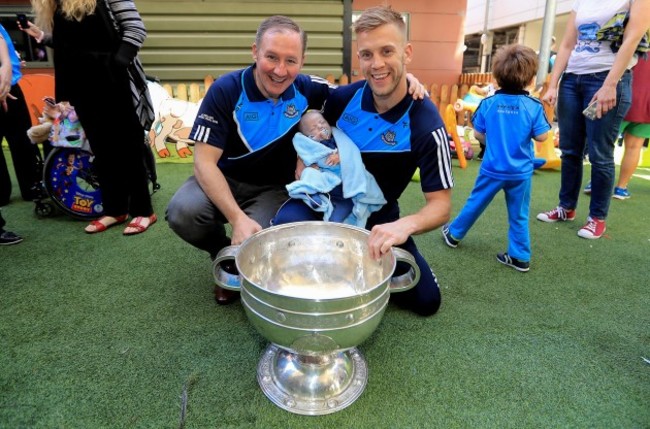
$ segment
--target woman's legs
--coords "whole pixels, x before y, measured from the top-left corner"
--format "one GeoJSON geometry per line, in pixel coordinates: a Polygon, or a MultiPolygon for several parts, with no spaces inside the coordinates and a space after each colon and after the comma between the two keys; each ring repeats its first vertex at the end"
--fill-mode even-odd
{"type": "MultiPolygon", "coordinates": [[[[631,74],[627,71],[617,84],[617,105],[600,119],[595,121],[587,120],[587,136],[589,160],[591,164],[591,179],[592,189],[589,210],[589,217],[601,220],[606,220],[613,191],[615,175],[614,146],[619,134],[620,125],[631,104],[631,74]]],[[[606,73],[602,72],[592,76],[587,85],[595,93],[602,85],[606,73]]]]}
{"type": "Polygon", "coordinates": [[[631,104],[630,73],[626,72],[617,85],[617,106],[598,120],[589,120],[582,115],[582,111],[588,104],[604,82],[607,72],[584,75],[565,74],[561,82],[558,100],[558,116],[560,123],[560,147],[562,154],[560,201],[559,205],[566,209],[576,209],[582,181],[582,161],[586,143],[592,170],[591,182],[592,188],[589,216],[603,221],[607,216],[613,189],[615,170],[613,155],[614,151],[614,143],[618,135],[619,127],[631,104]]]}
{"type": "Polygon", "coordinates": [[[131,96],[127,70],[108,67],[99,60],[87,62],[83,71],[74,71],[74,85],[67,86],[70,96],[70,102],[75,108],[95,156],[95,165],[100,183],[105,215],[114,217],[129,214],[133,217],[147,217],[154,214],[149,193],[147,172],[144,160],[144,150],[148,149],[144,143],[144,131],[137,117],[131,96]]]}
{"type": "Polygon", "coordinates": [[[559,193],[559,206],[565,209],[572,210],[576,208],[580,191],[583,171],[583,157],[586,139],[586,120],[581,113],[590,100],[582,91],[578,75],[566,73],[561,80],[557,104],[557,115],[559,123],[561,159],[561,185],[559,193]]]}

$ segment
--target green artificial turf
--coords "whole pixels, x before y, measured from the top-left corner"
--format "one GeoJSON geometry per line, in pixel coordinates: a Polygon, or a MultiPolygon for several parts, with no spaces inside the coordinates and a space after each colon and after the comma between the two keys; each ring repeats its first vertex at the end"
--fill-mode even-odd
{"type": "MultiPolygon", "coordinates": [[[[533,253],[530,273],[519,273],[496,262],[495,254],[506,250],[507,223],[504,199],[499,195],[456,250],[445,246],[438,230],[416,237],[419,247],[439,277],[444,301],[437,315],[424,319],[390,304],[376,333],[358,347],[368,361],[369,379],[364,393],[349,407],[331,415],[314,417],[292,414],[272,404],[258,386],[255,371],[268,342],[251,327],[239,302],[225,307],[214,304],[210,259],[175,236],[164,222],[164,209],[170,197],[191,171],[191,165],[158,164],[162,190],[153,197],[159,220],[146,234],[123,238],[120,227],[93,236],[83,233],[84,223],[63,215],[39,220],[33,213],[33,204],[15,199],[2,212],[8,228],[26,237],[22,244],[0,248],[0,428],[437,428],[650,428],[650,366],[642,357],[650,358],[650,302],[648,288],[650,241],[650,181],[634,177],[630,187],[633,199],[612,202],[606,237],[599,240],[584,240],[575,235],[587,215],[588,197],[582,196],[576,222],[547,224],[535,220],[535,214],[556,205],[560,173],[542,170],[534,175],[530,222],[533,253]]],[[[466,170],[455,168],[454,215],[460,210],[470,191],[480,163],[471,160],[466,170]]],[[[412,183],[401,200],[403,214],[414,211],[423,203],[418,183],[412,183]]]]}

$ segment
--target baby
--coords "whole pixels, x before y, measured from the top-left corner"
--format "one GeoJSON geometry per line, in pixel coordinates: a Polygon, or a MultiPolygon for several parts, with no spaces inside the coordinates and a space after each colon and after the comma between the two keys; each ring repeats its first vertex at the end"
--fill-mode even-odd
{"type": "Polygon", "coordinates": [[[302,169],[300,177],[286,186],[289,195],[291,199],[280,208],[272,222],[275,225],[309,219],[344,223],[364,228],[370,214],[380,209],[386,202],[373,176],[365,169],[359,149],[347,135],[337,128],[332,128],[318,110],[309,110],[303,116],[299,124],[299,130],[293,138],[293,143],[299,159],[307,168],[302,169]]]}
{"type": "Polygon", "coordinates": [[[323,145],[331,150],[324,152],[324,156],[317,159],[315,163],[308,164],[303,157],[301,157],[308,167],[316,168],[322,171],[328,171],[339,177],[339,183],[329,190],[328,194],[322,192],[310,194],[306,202],[311,208],[317,211],[328,199],[332,205],[332,211],[328,220],[334,222],[343,222],[350,214],[354,205],[352,199],[344,197],[341,176],[340,156],[336,142],[332,134],[332,128],[319,111],[313,110],[309,110],[303,116],[299,124],[299,131],[308,138],[323,145]]]}

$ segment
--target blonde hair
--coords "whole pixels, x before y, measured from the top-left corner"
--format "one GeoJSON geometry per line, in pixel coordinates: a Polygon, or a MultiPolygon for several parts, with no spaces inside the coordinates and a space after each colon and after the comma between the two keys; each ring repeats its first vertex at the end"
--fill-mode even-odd
{"type": "Polygon", "coordinates": [[[375,6],[364,10],[357,20],[352,24],[351,28],[356,34],[371,31],[383,25],[390,24],[394,24],[403,34],[406,41],[406,25],[400,13],[392,9],[392,6],[375,6]]]}
{"type": "MultiPolygon", "coordinates": [[[[66,19],[80,21],[87,16],[93,13],[96,8],[98,0],[61,0],[61,12],[66,19]]],[[[36,23],[41,29],[47,33],[51,33],[53,25],[53,17],[57,7],[56,0],[31,0],[33,10],[36,16],[36,23]]]]}

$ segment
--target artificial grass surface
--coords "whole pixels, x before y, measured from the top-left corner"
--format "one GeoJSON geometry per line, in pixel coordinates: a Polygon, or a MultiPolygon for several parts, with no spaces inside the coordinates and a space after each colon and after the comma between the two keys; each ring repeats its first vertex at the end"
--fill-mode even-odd
{"type": "MultiPolygon", "coordinates": [[[[641,357],[650,358],[648,274],[650,180],[632,179],[633,199],[612,202],[606,237],[591,242],[575,236],[587,213],[588,197],[582,197],[576,223],[547,224],[534,220],[535,214],[556,205],[560,173],[543,171],[534,174],[531,213],[532,262],[530,273],[519,273],[496,262],[495,254],[506,249],[507,225],[503,197],[497,198],[457,249],[446,248],[438,230],[416,237],[421,250],[433,267],[442,286],[443,304],[437,315],[424,319],[390,304],[377,331],[359,347],[369,363],[369,382],[361,397],[345,410],[326,416],[311,417],[292,414],[271,404],[257,384],[255,371],[268,342],[251,327],[239,302],[225,307],[214,304],[210,259],[175,236],[163,220],[164,209],[172,194],[191,172],[191,165],[163,164],[157,167],[162,189],[153,199],[160,221],[144,234],[123,238],[121,226],[97,235],[83,234],[85,223],[63,216],[39,219],[32,214],[33,204],[15,200],[2,210],[9,229],[26,237],[20,245],[0,248],[1,285],[0,324],[0,428],[178,428],[186,394],[185,428],[531,428],[548,427],[641,428],[650,426],[650,367],[641,357]]],[[[454,214],[459,211],[470,192],[479,163],[470,161],[467,170],[455,169],[454,214]]],[[[418,184],[413,182],[401,200],[403,213],[416,210],[423,201],[418,184]]]]}

